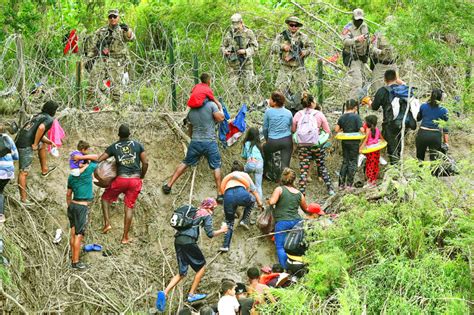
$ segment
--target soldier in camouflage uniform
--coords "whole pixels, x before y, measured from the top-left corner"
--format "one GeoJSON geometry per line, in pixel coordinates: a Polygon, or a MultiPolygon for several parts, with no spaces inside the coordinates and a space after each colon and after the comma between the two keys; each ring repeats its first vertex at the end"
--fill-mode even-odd
{"type": "Polygon", "coordinates": [[[258,49],[258,44],[255,36],[252,30],[244,26],[241,14],[235,13],[231,18],[231,27],[223,39],[221,47],[221,51],[227,60],[230,71],[230,76],[232,88],[237,92],[239,84],[243,87],[245,94],[248,94],[250,87],[254,80],[253,56],[258,49]]]}
{"type": "Polygon", "coordinates": [[[284,93],[290,91],[293,93],[300,93],[308,89],[308,83],[306,71],[304,64],[304,60],[310,55],[314,53],[314,44],[307,35],[301,32],[300,29],[303,25],[300,19],[297,17],[292,16],[287,18],[284,22],[288,25],[288,29],[283,32],[278,34],[271,47],[272,53],[280,55],[280,67],[275,85],[277,89],[284,93]]]}
{"type": "Polygon", "coordinates": [[[346,85],[349,92],[349,99],[359,99],[359,91],[363,86],[363,76],[365,66],[368,60],[369,46],[369,32],[367,24],[364,21],[364,14],[362,9],[355,9],[353,12],[353,19],[351,24],[347,28],[343,36],[343,55],[349,56],[347,60],[349,64],[345,63],[349,68],[346,79],[346,85]]]}
{"type": "MultiPolygon", "coordinates": [[[[384,79],[384,75],[387,70],[393,70],[397,71],[396,58],[393,46],[391,46],[383,32],[377,32],[372,39],[372,44],[370,48],[370,52],[372,60],[374,67],[372,73],[372,88],[374,93],[381,87],[385,86],[384,79]]],[[[388,24],[393,17],[390,16],[386,18],[385,22],[388,24]]]]}
{"type": "Polygon", "coordinates": [[[120,20],[119,12],[116,8],[108,11],[108,25],[97,30],[93,36],[90,46],[86,48],[87,50],[86,54],[88,59],[86,65],[93,65],[90,74],[86,105],[89,107],[97,103],[95,93],[98,89],[103,92],[106,88],[104,82],[110,79],[110,89],[111,99],[114,104],[119,104],[122,92],[121,89],[122,80],[128,61],[127,47],[126,43],[134,40],[135,36],[131,29],[125,24],[119,24],[120,20]]]}

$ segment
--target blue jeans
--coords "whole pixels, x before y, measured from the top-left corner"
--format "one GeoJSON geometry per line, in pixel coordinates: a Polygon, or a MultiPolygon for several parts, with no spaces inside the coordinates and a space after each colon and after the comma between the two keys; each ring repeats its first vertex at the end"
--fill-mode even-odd
{"type": "Polygon", "coordinates": [[[188,166],[195,166],[199,161],[202,156],[206,157],[209,167],[213,170],[221,168],[221,157],[219,151],[218,146],[216,141],[198,141],[192,140],[188,146],[188,150],[185,158],[182,162],[188,166]]]}
{"type": "Polygon", "coordinates": [[[262,201],[263,199],[262,183],[263,175],[263,161],[253,160],[248,160],[244,167],[244,171],[247,173],[255,175],[254,176],[254,180],[257,191],[262,201]]]}
{"type": "Polygon", "coordinates": [[[284,249],[284,244],[287,233],[287,232],[282,233],[278,233],[278,232],[292,229],[297,223],[301,221],[301,219],[295,219],[297,220],[281,221],[276,222],[275,227],[275,240],[276,250],[280,265],[285,269],[287,269],[287,255],[284,249]]]}
{"type": "Polygon", "coordinates": [[[238,206],[244,206],[244,212],[242,220],[247,221],[249,217],[253,207],[255,203],[255,197],[251,194],[242,186],[237,186],[239,187],[230,188],[225,191],[224,196],[224,208],[225,220],[228,227],[228,230],[224,237],[223,247],[230,247],[233,232],[235,217],[235,213],[238,206]]]}

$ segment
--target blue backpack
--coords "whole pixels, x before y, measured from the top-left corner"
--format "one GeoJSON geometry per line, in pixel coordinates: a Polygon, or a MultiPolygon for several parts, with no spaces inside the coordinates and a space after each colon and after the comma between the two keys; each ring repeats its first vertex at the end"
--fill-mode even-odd
{"type": "MultiPolygon", "coordinates": [[[[414,88],[412,87],[409,97],[409,87],[405,85],[392,85],[385,87],[389,93],[389,98],[391,106],[392,104],[393,119],[391,122],[392,125],[398,129],[402,129],[403,121],[404,116],[407,109],[408,104],[408,100],[414,98],[414,88]],[[399,103],[398,112],[394,112],[395,104],[399,103]]],[[[414,130],[416,129],[417,125],[415,118],[410,110],[409,110],[404,122],[405,123],[405,127],[414,130]]]]}

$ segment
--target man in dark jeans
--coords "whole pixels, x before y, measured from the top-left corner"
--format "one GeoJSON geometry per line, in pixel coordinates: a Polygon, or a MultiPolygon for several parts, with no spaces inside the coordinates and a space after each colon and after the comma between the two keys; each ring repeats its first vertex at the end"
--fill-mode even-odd
{"type": "Polygon", "coordinates": [[[387,143],[387,149],[390,161],[390,164],[394,164],[399,161],[401,152],[401,128],[397,127],[394,122],[394,118],[392,109],[390,93],[387,87],[404,84],[397,76],[395,70],[387,70],[384,75],[384,79],[386,86],[379,88],[375,95],[373,102],[369,103],[369,106],[374,110],[378,110],[381,106],[383,111],[382,134],[387,143]]]}

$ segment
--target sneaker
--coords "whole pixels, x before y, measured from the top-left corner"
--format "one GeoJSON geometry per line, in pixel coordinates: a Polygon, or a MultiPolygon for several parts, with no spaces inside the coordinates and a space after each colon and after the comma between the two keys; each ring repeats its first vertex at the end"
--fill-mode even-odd
{"type": "Polygon", "coordinates": [[[243,220],[241,222],[240,220],[239,226],[240,226],[246,229],[246,230],[250,230],[250,228],[248,224],[248,223],[243,220]]]}
{"type": "Polygon", "coordinates": [[[76,270],[80,270],[81,271],[85,270],[89,268],[89,266],[81,262],[76,262],[78,263],[72,263],[71,267],[76,270]]]}
{"type": "Polygon", "coordinates": [[[187,299],[189,303],[195,302],[196,301],[201,300],[207,297],[207,294],[201,294],[198,293],[194,294],[190,294],[188,295],[188,299],[187,299]]]}
{"type": "Polygon", "coordinates": [[[57,169],[57,166],[52,166],[54,167],[50,167],[48,171],[45,173],[41,173],[42,177],[44,177],[44,178],[48,176],[57,169]]]}
{"type": "Polygon", "coordinates": [[[218,195],[216,199],[217,203],[219,204],[223,204],[224,200],[224,196],[222,195],[218,195]]]}
{"type": "Polygon", "coordinates": [[[0,214],[0,223],[4,223],[6,219],[5,220],[5,215],[4,214],[0,214]]]}
{"type": "Polygon", "coordinates": [[[328,192],[328,195],[331,196],[335,195],[337,193],[332,189],[331,188],[328,192]]]}
{"type": "Polygon", "coordinates": [[[166,296],[164,292],[165,291],[159,291],[157,294],[157,298],[156,303],[155,305],[158,310],[158,311],[163,312],[165,311],[166,305],[166,296]]]}
{"type": "Polygon", "coordinates": [[[171,190],[171,187],[168,186],[166,182],[165,184],[162,185],[162,190],[164,194],[170,194],[171,190]]]}
{"type": "Polygon", "coordinates": [[[229,247],[222,247],[218,250],[221,252],[225,253],[229,251],[229,247]]]}
{"type": "Polygon", "coordinates": [[[355,190],[356,189],[352,186],[349,185],[345,187],[345,191],[347,192],[351,192],[355,190]]]}

